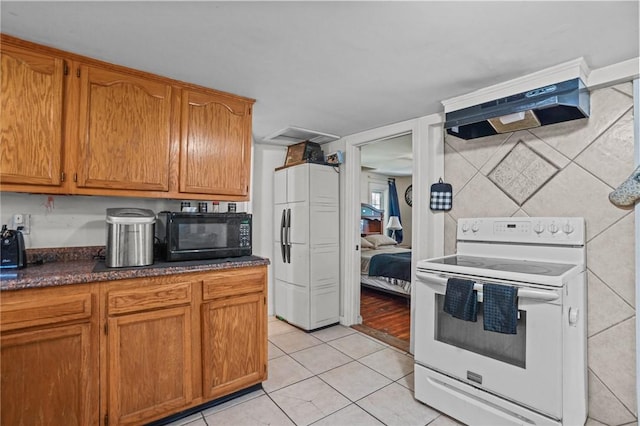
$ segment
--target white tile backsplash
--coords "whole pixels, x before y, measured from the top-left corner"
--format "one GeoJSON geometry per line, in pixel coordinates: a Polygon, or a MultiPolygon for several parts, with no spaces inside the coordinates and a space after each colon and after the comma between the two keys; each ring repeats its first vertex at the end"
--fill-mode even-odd
{"type": "Polygon", "coordinates": [[[571,121],[528,130],[533,134],[562,153],[572,160],[624,114],[632,106],[632,99],[620,92],[609,88],[593,91],[590,97],[591,111],[590,118],[571,121]]]}

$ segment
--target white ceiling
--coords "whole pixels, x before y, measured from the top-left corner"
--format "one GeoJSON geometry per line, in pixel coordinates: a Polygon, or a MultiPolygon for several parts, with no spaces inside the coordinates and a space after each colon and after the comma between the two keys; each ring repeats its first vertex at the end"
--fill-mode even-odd
{"type": "Polygon", "coordinates": [[[413,164],[412,143],[411,135],[409,134],[369,143],[361,147],[361,167],[365,170],[389,176],[411,176],[413,164]]]}
{"type": "Polygon", "coordinates": [[[442,111],[440,101],[583,56],[591,70],[639,56],[638,2],[585,1],[553,2],[306,2],[155,2],[23,2],[1,1],[1,32],[61,49],[256,99],[253,128],[256,141],[290,125],[343,136],[372,128],[442,111]]]}

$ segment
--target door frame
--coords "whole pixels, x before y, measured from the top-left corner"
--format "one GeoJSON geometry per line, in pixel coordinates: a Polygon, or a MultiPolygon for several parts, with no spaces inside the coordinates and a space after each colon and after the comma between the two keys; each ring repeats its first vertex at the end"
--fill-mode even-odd
{"type": "MultiPolygon", "coordinates": [[[[440,212],[432,212],[429,208],[428,190],[431,183],[437,182],[439,177],[444,177],[444,114],[438,113],[373,129],[345,137],[345,193],[343,258],[344,265],[341,324],[348,326],[361,323],[360,308],[360,235],[359,231],[360,213],[360,149],[363,145],[404,134],[412,134],[413,170],[412,183],[413,187],[412,244],[412,282],[415,282],[415,268],[417,260],[444,255],[444,215],[440,212]]],[[[412,285],[410,350],[413,354],[414,342],[414,290],[412,285]]]]}

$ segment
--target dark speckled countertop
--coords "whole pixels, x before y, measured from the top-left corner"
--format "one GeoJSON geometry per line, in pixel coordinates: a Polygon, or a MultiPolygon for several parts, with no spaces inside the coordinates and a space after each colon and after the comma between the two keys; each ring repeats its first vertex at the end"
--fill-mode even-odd
{"type": "Polygon", "coordinates": [[[155,276],[203,271],[209,271],[265,265],[270,263],[268,259],[256,256],[249,256],[201,261],[169,262],[157,262],[150,266],[129,268],[108,268],[104,265],[104,261],[97,258],[99,254],[103,254],[105,247],[94,246],[86,247],[39,249],[27,250],[27,258],[28,264],[26,268],[15,271],[4,270],[0,272],[0,291],[67,285],[73,284],[155,276]]]}

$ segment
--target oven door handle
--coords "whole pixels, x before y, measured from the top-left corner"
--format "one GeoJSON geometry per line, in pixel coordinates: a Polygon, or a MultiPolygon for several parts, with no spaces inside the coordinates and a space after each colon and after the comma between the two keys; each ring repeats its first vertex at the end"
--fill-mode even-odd
{"type": "MultiPolygon", "coordinates": [[[[417,271],[416,275],[418,279],[426,284],[440,294],[445,294],[448,278],[444,276],[417,271]]],[[[556,292],[533,289],[528,289],[520,287],[518,289],[518,297],[548,302],[556,300],[560,297],[556,292]]],[[[482,284],[476,282],[474,285],[474,290],[482,292],[483,288],[482,284]]]]}

